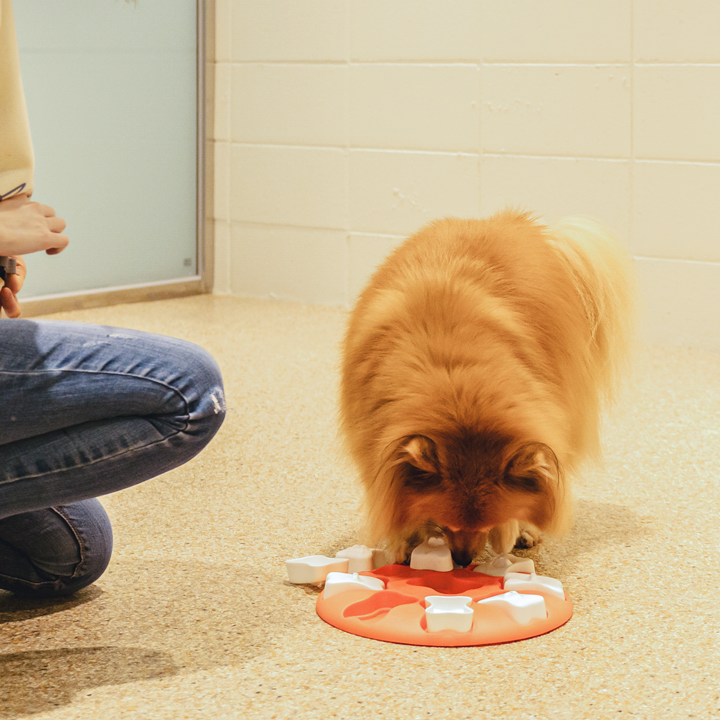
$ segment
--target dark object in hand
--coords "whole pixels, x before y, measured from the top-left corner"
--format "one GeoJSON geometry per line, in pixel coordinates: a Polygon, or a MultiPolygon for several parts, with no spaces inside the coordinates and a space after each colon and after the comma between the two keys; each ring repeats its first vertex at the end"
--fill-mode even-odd
{"type": "Polygon", "coordinates": [[[0,279],[6,282],[8,275],[17,273],[16,264],[16,258],[5,256],[0,256],[0,279]]]}

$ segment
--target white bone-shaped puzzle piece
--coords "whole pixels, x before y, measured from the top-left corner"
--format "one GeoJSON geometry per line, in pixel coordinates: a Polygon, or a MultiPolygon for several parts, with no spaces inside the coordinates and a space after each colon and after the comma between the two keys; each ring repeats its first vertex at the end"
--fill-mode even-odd
{"type": "Polygon", "coordinates": [[[467,604],[473,599],[468,596],[426,596],[425,600],[428,604],[425,611],[428,632],[437,632],[445,630],[451,630],[459,632],[469,632],[472,626],[474,612],[467,604]]]}
{"type": "Polygon", "coordinates": [[[503,585],[504,590],[529,591],[535,590],[549,593],[562,600],[566,599],[561,581],[547,576],[538,575],[534,573],[529,574],[517,573],[508,573],[504,576],[503,585]]]}
{"type": "Polygon", "coordinates": [[[336,553],[336,557],[341,558],[346,558],[349,560],[348,573],[355,573],[373,570],[373,559],[374,555],[373,550],[364,545],[356,545],[340,551],[336,553]]]}
{"type": "Polygon", "coordinates": [[[433,570],[441,572],[453,571],[453,563],[451,551],[443,538],[435,537],[430,537],[412,551],[411,556],[410,568],[418,570],[433,570]]]}
{"type": "Polygon", "coordinates": [[[523,558],[508,554],[502,555],[490,562],[476,566],[473,571],[496,577],[501,577],[509,573],[535,573],[534,561],[529,558],[523,558]]]}
{"type": "Polygon", "coordinates": [[[286,561],[286,567],[288,574],[289,581],[294,584],[315,584],[324,582],[329,572],[346,572],[350,561],[346,558],[331,558],[321,555],[313,555],[286,561]]]}
{"type": "Polygon", "coordinates": [[[362,576],[355,572],[351,573],[337,572],[330,572],[327,576],[325,584],[324,593],[326,599],[346,591],[359,589],[368,590],[375,592],[385,589],[385,584],[381,579],[369,576],[362,576]]]}
{"type": "Polygon", "coordinates": [[[515,591],[510,591],[503,594],[494,596],[478,601],[478,605],[497,605],[503,610],[517,623],[523,625],[527,625],[535,619],[546,619],[547,613],[544,599],[542,596],[531,594],[521,594],[515,591]]]}

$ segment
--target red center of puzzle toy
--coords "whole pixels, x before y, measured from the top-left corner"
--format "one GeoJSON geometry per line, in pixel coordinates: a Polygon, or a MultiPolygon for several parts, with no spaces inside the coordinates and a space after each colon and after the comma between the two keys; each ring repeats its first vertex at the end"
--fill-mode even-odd
{"type": "Polygon", "coordinates": [[[429,570],[415,570],[403,565],[388,565],[372,571],[362,572],[358,575],[381,579],[385,586],[385,590],[351,589],[325,598],[325,590],[319,595],[316,606],[318,616],[331,625],[352,634],[374,639],[404,644],[428,646],[468,646],[494,644],[516,641],[545,634],[565,624],[572,615],[572,603],[565,592],[563,599],[541,588],[514,593],[503,587],[503,577],[495,577],[472,571],[473,566],[448,572],[429,570]],[[437,596],[464,596],[473,614],[471,628],[466,631],[447,629],[434,631],[428,628],[426,608],[436,601],[437,596]],[[532,604],[540,595],[545,603],[545,618],[537,617],[521,623],[507,611],[508,605],[502,601],[478,602],[507,595],[517,605],[532,604]]]}

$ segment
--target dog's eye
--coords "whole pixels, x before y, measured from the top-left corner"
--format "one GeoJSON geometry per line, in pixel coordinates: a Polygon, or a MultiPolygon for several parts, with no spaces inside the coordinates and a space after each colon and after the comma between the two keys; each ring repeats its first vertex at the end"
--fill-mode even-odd
{"type": "Polygon", "coordinates": [[[440,483],[440,479],[436,474],[427,472],[411,464],[407,463],[404,465],[403,480],[405,487],[417,491],[430,490],[436,488],[440,483]]]}
{"type": "Polygon", "coordinates": [[[543,483],[539,478],[530,474],[522,475],[506,474],[503,480],[503,484],[510,489],[533,494],[540,493],[543,488],[543,483]]]}

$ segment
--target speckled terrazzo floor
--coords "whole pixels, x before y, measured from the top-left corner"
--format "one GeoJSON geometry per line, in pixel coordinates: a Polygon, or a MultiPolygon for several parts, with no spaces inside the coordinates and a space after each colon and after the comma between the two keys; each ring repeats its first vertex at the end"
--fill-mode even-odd
{"type": "Polygon", "coordinates": [[[340,457],[335,414],[338,347],[346,315],[342,309],[204,296],[59,314],[57,318],[131,327],[188,338],[213,352],[224,372],[229,410],[223,429],[203,454],[181,469],[103,500],[114,523],[116,551],[107,573],[94,585],[65,602],[21,602],[0,591],[0,718],[68,719],[295,718],[572,718],[720,718],[720,577],[718,517],[720,494],[720,354],[682,349],[645,348],[639,352],[636,372],[617,413],[607,423],[605,469],[587,472],[576,487],[576,524],[568,539],[545,542],[529,552],[540,572],[561,579],[575,604],[575,617],[554,633],[525,642],[484,648],[438,649],[392,645],[348,635],[323,623],[314,613],[315,591],[285,583],[284,559],[308,554],[331,553],[358,541],[360,496],[351,471],[340,457]]]}

